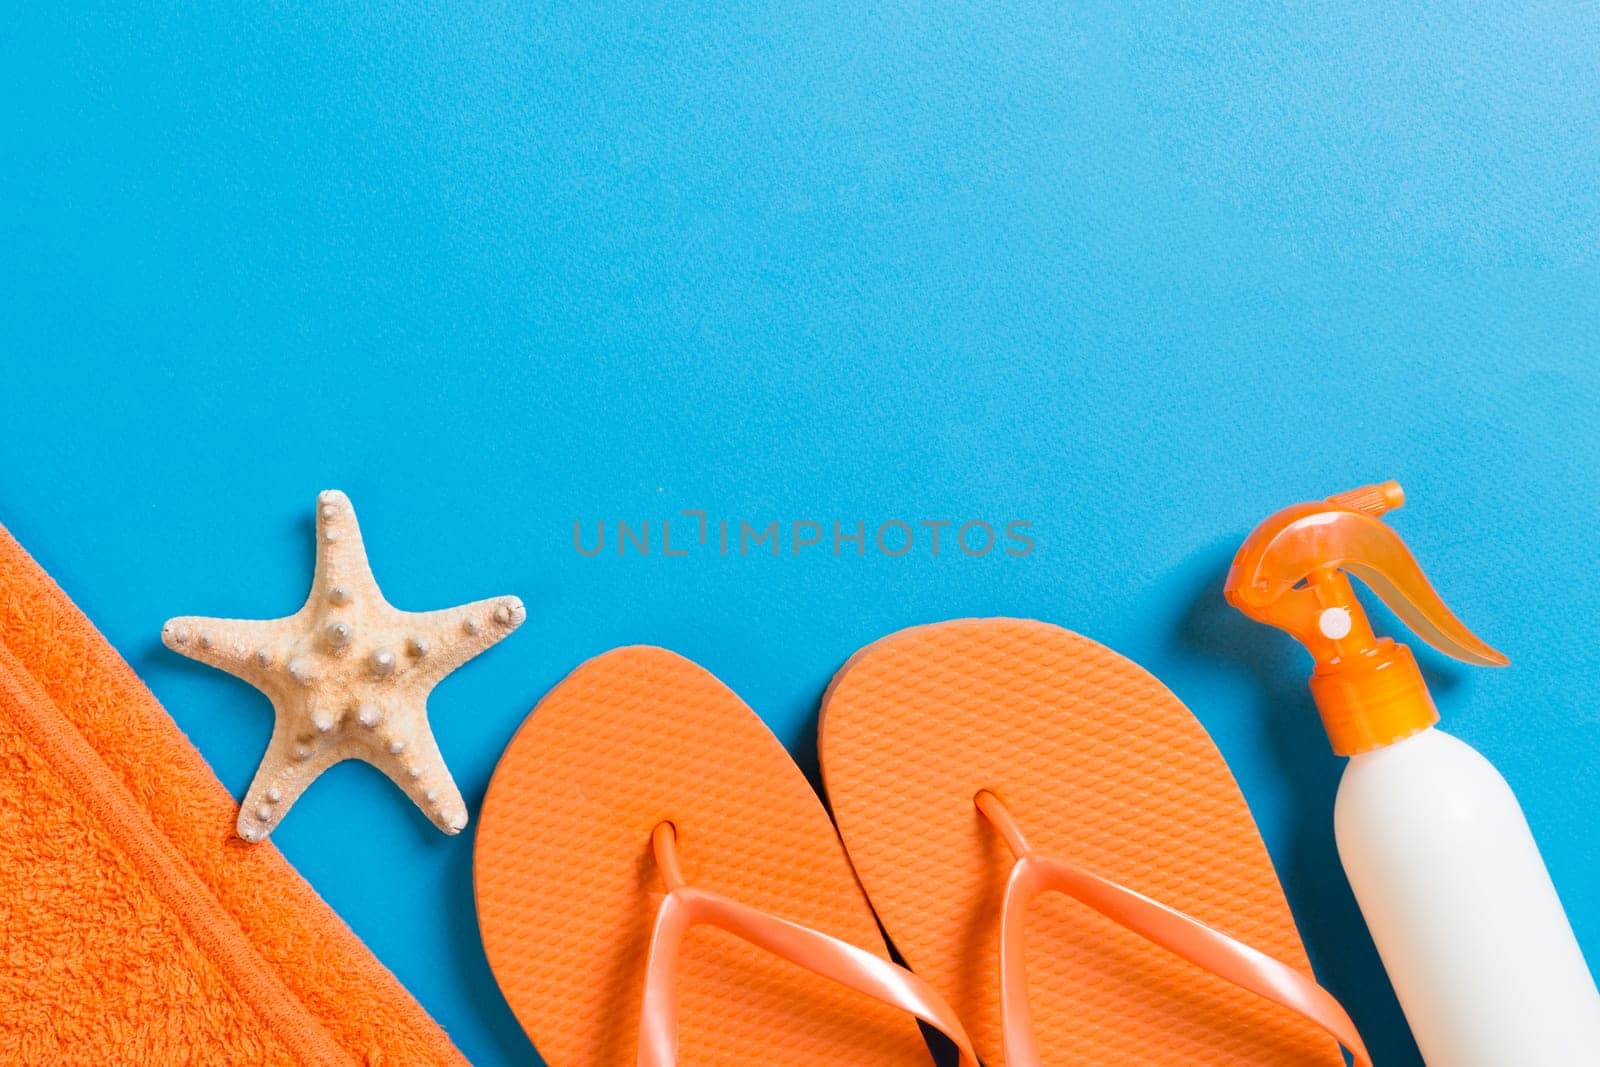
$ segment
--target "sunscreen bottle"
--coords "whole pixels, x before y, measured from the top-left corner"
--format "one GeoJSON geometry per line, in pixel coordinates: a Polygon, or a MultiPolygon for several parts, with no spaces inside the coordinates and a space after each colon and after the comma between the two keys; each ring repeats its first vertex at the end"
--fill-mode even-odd
{"type": "Polygon", "coordinates": [[[1424,1058],[1431,1067],[1593,1067],[1600,1062],[1600,996],[1517,800],[1502,776],[1474,748],[1434,727],[1440,718],[1410,649],[1374,634],[1347,575],[1361,578],[1397,616],[1433,646],[1470,664],[1502,667],[1508,660],[1469,631],[1440,600],[1405,545],[1380,516],[1405,502],[1398,483],[1390,482],[1283,509],[1254,529],[1236,556],[1224,587],[1226,600],[1253,619],[1287,630],[1316,660],[1309,685],[1336,754],[1349,757],[1337,794],[1333,823],[1342,864],[1424,1058]]]}

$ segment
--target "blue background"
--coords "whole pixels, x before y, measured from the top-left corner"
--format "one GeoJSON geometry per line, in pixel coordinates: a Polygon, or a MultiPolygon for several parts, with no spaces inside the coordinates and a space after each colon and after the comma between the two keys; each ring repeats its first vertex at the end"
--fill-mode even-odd
{"type": "MultiPolygon", "coordinates": [[[[235,795],[245,788],[271,728],[268,703],[245,685],[162,650],[159,624],[173,613],[264,616],[296,609],[309,583],[313,494],[337,486],[354,497],[379,579],[394,603],[419,610],[514,591],[531,607],[523,629],[439,687],[432,723],[474,811],[499,751],[537,697],[583,658],[623,642],[660,642],[703,662],[743,694],[814,772],[814,711],[829,675],[857,646],[907,624],[973,614],[1035,615],[1087,632],[1143,662],[1185,698],[1217,738],[1259,818],[1322,979],[1346,1000],[1385,1067],[1419,1062],[1336,863],[1329,818],[1338,773],[1302,685],[1309,661],[1289,640],[1231,613],[1217,592],[1233,548],[1275,507],[1389,476],[1404,480],[1412,502],[1393,518],[1458,614],[1512,656],[1510,671],[1475,671],[1423,652],[1449,727],[1499,764],[1522,798],[1591,960],[1600,958],[1600,717],[1594,702],[1600,388],[1600,13],[1591,5],[1189,4],[973,5],[735,5],[393,5],[382,2],[223,12],[162,5],[27,5],[0,18],[0,515],[137,668],[235,795]],[[668,518],[687,507],[739,521],[1030,520],[1032,556],[779,557],[578,557],[571,524],[668,518]]],[[[496,991],[475,935],[468,836],[445,839],[369,767],[346,763],[305,796],[274,840],[479,1064],[528,1062],[532,1052],[496,991]]]]}

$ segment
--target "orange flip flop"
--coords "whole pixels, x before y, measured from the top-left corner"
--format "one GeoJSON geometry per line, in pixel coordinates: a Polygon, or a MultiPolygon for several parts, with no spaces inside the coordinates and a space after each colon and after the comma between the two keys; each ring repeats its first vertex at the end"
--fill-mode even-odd
{"type": "Polygon", "coordinates": [[[707,671],[662,648],[630,647],[608,652],[580,666],[543,699],[509,744],[490,782],[481,815],[474,860],[479,923],[488,960],[509,1005],[551,1067],[637,1062],[643,1067],[667,1067],[678,1054],[694,1065],[872,1065],[926,1067],[931,1057],[915,1021],[918,1017],[956,1040],[969,1067],[977,1062],[960,1024],[929,984],[889,961],[873,916],[822,803],[777,739],[741,700],[707,671]]]}
{"type": "Polygon", "coordinates": [[[1363,1064],[1370,1062],[1352,1023],[1334,998],[1309,978],[1309,963],[1271,862],[1236,782],[1203,727],[1174,695],[1143,669],[1105,647],[1056,626],[1028,620],[972,619],[911,628],[859,651],[835,677],[824,700],[819,747],[828,797],[851,860],[888,935],[911,967],[956,1007],[986,1065],[1343,1064],[1340,1042],[1363,1064]]]}

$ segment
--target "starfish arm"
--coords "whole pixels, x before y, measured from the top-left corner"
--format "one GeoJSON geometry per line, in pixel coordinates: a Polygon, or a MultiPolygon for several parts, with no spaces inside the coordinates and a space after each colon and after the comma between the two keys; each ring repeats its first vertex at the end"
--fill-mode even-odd
{"type": "Polygon", "coordinates": [[[236,826],[239,836],[248,842],[257,842],[270,834],[306,789],[330,766],[344,758],[335,748],[324,743],[299,723],[299,718],[280,705],[275,705],[277,712],[273,734],[256,773],[241,805],[236,826]]]}
{"type": "Polygon", "coordinates": [[[465,663],[506,637],[525,620],[526,611],[520,599],[511,595],[487,599],[452,608],[422,613],[402,613],[408,632],[404,650],[411,663],[409,670],[435,684],[465,663]]]}
{"type": "Polygon", "coordinates": [[[337,490],[319,492],[316,514],[316,557],[311,592],[307,603],[319,604],[331,601],[336,604],[356,599],[383,604],[383,598],[369,564],[360,527],[354,509],[345,493],[337,490]]]}
{"type": "Polygon", "coordinates": [[[402,753],[369,761],[399,786],[424,814],[441,830],[452,835],[460,832],[467,825],[468,815],[466,804],[446,765],[424,713],[415,717],[416,726],[411,732],[402,753]]]}
{"type": "Polygon", "coordinates": [[[231,674],[259,687],[271,673],[274,663],[284,656],[286,628],[293,619],[251,620],[184,616],[170,619],[164,624],[161,635],[164,644],[173,651],[231,674]]]}

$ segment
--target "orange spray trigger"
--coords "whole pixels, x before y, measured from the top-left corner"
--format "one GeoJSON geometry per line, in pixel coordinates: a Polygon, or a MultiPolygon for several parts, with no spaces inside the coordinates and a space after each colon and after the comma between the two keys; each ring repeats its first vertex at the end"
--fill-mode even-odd
{"type": "Polygon", "coordinates": [[[1508,659],[1471,632],[1442,602],[1404,542],[1380,517],[1405,502],[1400,485],[1392,481],[1348,491],[1323,501],[1293,505],[1269,517],[1250,534],[1235,557],[1223,589],[1227,601],[1253,619],[1284,629],[1308,648],[1317,663],[1310,684],[1336,752],[1347,755],[1387,745],[1431,726],[1439,717],[1409,648],[1374,634],[1347,575],[1360,577],[1398,617],[1437,649],[1476,666],[1504,666],[1508,659]]]}

